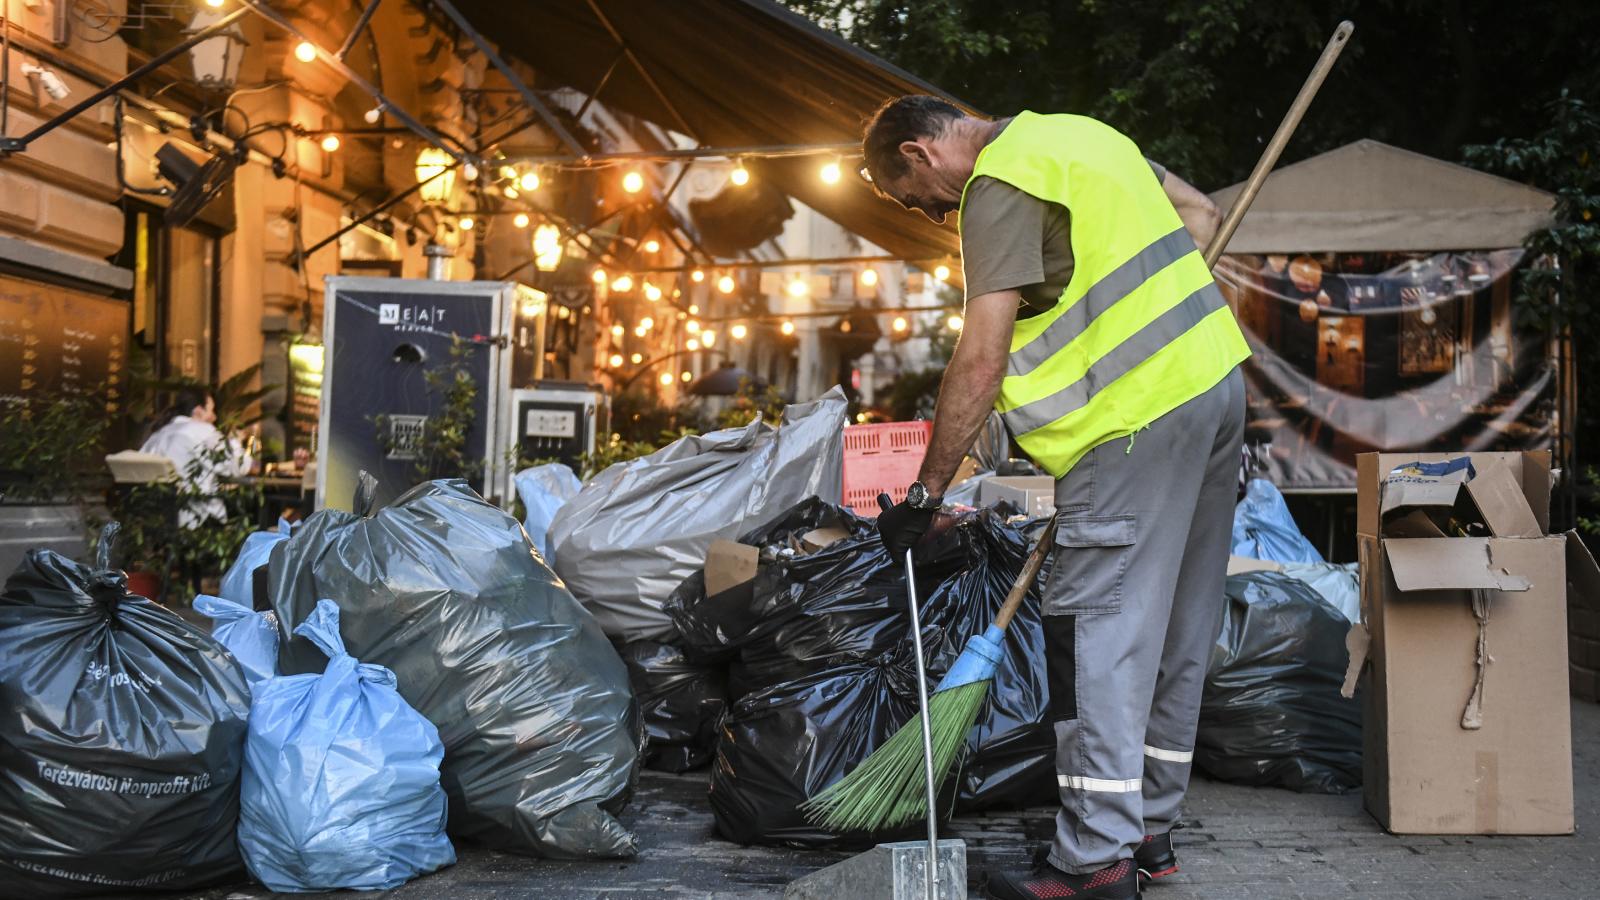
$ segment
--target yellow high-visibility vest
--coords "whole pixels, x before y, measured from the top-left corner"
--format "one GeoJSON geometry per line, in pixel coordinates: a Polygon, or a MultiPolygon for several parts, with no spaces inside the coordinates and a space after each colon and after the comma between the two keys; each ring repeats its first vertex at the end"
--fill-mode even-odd
{"type": "Polygon", "coordinates": [[[1048,473],[1061,478],[1094,446],[1133,433],[1214,386],[1250,355],[1247,343],[1193,241],[1139,149],[1117,130],[1088,117],[1022,112],[980,153],[972,177],[993,177],[1039,199],[1067,207],[1075,270],[1057,303],[1050,310],[1015,323],[1008,366],[995,406],[1023,450],[1048,473]]]}

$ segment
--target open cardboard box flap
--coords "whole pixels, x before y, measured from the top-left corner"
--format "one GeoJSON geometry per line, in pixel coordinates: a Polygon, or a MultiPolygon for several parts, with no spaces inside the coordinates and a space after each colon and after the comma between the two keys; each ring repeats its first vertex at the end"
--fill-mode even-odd
{"type": "Polygon", "coordinates": [[[1385,539],[1383,545],[1396,586],[1403,592],[1460,589],[1487,589],[1512,592],[1527,591],[1532,586],[1528,577],[1510,571],[1494,562],[1491,538],[1451,538],[1447,539],[1385,539]]]}
{"type": "Polygon", "coordinates": [[[1516,478],[1505,463],[1497,460],[1484,467],[1465,485],[1490,531],[1495,537],[1510,538],[1535,538],[1543,536],[1543,531],[1516,478]]]}

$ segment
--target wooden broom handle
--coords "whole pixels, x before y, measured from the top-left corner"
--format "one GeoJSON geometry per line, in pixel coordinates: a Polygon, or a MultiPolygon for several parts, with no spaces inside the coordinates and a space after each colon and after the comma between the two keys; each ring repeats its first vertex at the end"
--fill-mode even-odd
{"type": "Polygon", "coordinates": [[[1007,628],[1037,576],[1054,543],[1058,520],[1056,515],[1052,514],[1035,547],[1029,555],[1010,593],[1000,609],[994,621],[994,625],[1002,630],[1007,628]]]}

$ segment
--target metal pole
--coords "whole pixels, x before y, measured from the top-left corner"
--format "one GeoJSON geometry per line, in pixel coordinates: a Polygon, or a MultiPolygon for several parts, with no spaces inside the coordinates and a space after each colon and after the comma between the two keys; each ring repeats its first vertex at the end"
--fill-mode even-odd
{"type": "Polygon", "coordinates": [[[248,11],[241,8],[194,34],[103,88],[98,90],[20,137],[14,138],[0,137],[0,156],[25,150],[30,143],[166,64],[204,41],[216,36],[239,20],[248,11]]]}
{"type": "Polygon", "coordinates": [[[816,155],[860,156],[860,143],[830,143],[826,144],[782,144],[717,147],[708,146],[591,154],[581,158],[553,154],[525,155],[507,158],[506,163],[586,165],[630,161],[668,161],[680,159],[755,157],[775,158],[816,155]]]}
{"type": "Polygon", "coordinates": [[[911,550],[906,550],[905,563],[910,614],[923,745],[927,810],[928,856],[925,869],[927,900],[938,900],[938,846],[935,775],[933,759],[931,725],[924,659],[921,642],[920,614],[911,550]]]}
{"type": "Polygon", "coordinates": [[[362,32],[366,27],[375,13],[382,0],[369,0],[347,37],[345,41],[335,55],[341,61],[345,60],[362,32]]]}
{"type": "Polygon", "coordinates": [[[1208,268],[1214,267],[1311,103],[1353,32],[1355,26],[1348,19],[1338,25],[1240,193],[1236,198],[1204,253],[1204,258],[1208,268]]]}

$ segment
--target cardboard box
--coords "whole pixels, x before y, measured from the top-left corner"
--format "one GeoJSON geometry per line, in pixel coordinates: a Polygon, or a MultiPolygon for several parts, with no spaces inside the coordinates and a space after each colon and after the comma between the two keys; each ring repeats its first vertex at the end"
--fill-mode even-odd
{"type": "Polygon", "coordinates": [[[1549,453],[1477,453],[1469,454],[1364,454],[1358,458],[1358,519],[1363,623],[1351,630],[1352,684],[1364,645],[1371,667],[1364,722],[1364,792],[1367,809],[1391,832],[1429,834],[1566,834],[1574,829],[1566,606],[1569,537],[1547,535],[1550,485],[1549,453]],[[1416,469],[1394,473],[1395,490],[1385,491],[1385,479],[1407,462],[1443,463],[1464,456],[1472,462],[1471,476],[1431,475],[1416,469]]]}
{"type": "Polygon", "coordinates": [[[991,506],[1003,501],[1008,501],[1022,510],[1025,514],[1036,517],[1053,515],[1055,511],[1055,480],[1047,475],[1037,476],[997,476],[987,479],[980,484],[978,498],[980,505],[991,506]]]}

